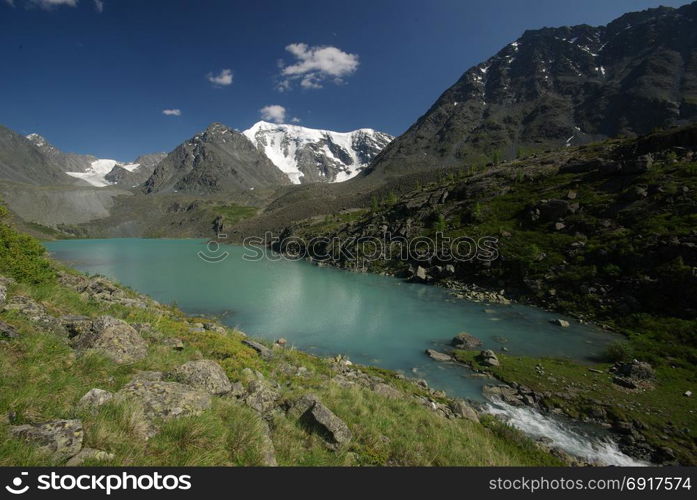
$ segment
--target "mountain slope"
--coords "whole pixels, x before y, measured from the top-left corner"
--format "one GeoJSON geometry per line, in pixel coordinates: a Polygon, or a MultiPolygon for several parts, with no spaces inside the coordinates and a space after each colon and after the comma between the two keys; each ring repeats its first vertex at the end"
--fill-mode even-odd
{"type": "Polygon", "coordinates": [[[344,181],[358,174],[394,138],[388,134],[370,129],[361,129],[344,133],[314,129],[293,125],[272,123],[261,121],[242,133],[251,141],[295,184],[311,182],[339,182],[344,181]]]}
{"type": "Polygon", "coordinates": [[[393,142],[376,158],[368,172],[375,174],[399,175],[405,172],[444,166],[462,165],[466,161],[488,161],[497,157],[512,158],[522,152],[583,143],[622,134],[644,134],[655,128],[697,120],[697,2],[677,9],[664,7],[626,14],[606,26],[592,27],[587,25],[526,31],[522,37],[507,46],[485,62],[471,68],[404,134],[393,142]]]}
{"type": "Polygon", "coordinates": [[[130,169],[123,165],[117,163],[104,177],[105,181],[109,182],[110,184],[128,188],[132,188],[144,183],[151,176],[159,162],[167,157],[167,153],[153,153],[139,156],[134,162],[135,168],[130,169]]]}
{"type": "Polygon", "coordinates": [[[78,181],[73,180],[63,172],[59,165],[53,163],[33,142],[21,135],[5,127],[0,126],[0,180],[36,185],[74,184],[78,181]]]}
{"type": "Polygon", "coordinates": [[[262,153],[243,135],[219,123],[213,123],[205,130],[179,146],[157,165],[152,175],[145,183],[146,193],[163,192],[181,192],[201,194],[219,193],[226,191],[243,191],[259,188],[290,184],[288,178],[262,153]]]}
{"type": "Polygon", "coordinates": [[[38,134],[32,133],[25,137],[30,141],[42,152],[49,162],[58,167],[64,172],[84,172],[89,169],[93,162],[97,160],[96,156],[71,153],[66,153],[60,150],[47,141],[45,138],[38,134]]]}

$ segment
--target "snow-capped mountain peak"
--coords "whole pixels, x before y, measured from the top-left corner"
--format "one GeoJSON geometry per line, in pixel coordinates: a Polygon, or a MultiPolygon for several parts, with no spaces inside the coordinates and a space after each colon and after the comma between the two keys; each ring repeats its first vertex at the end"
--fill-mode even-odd
{"type": "Polygon", "coordinates": [[[299,125],[270,123],[265,121],[260,121],[242,133],[282,171],[295,185],[304,182],[339,182],[347,180],[358,174],[393,138],[388,134],[370,129],[360,129],[349,132],[338,132],[308,128],[299,125]]]}

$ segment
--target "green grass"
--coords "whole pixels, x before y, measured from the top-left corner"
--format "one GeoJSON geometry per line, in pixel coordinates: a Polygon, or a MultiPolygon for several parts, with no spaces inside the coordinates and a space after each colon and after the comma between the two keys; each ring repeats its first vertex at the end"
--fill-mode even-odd
{"type": "Polygon", "coordinates": [[[226,224],[231,226],[245,219],[252,217],[257,213],[258,209],[254,207],[245,206],[234,204],[222,205],[216,206],[212,209],[215,214],[223,217],[226,224]]]}

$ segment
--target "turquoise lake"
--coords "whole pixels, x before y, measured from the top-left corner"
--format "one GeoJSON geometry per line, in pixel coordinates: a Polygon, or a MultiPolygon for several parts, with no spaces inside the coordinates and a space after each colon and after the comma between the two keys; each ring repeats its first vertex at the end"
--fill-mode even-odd
{"type": "Polygon", "coordinates": [[[281,259],[251,261],[241,258],[252,253],[239,246],[222,246],[215,256],[229,255],[219,263],[206,262],[198,256],[198,252],[210,253],[204,240],[131,239],[108,239],[104,240],[68,240],[45,243],[54,257],[84,272],[105,275],[165,303],[175,303],[187,313],[218,316],[226,325],[239,328],[251,336],[272,340],[284,337],[297,348],[320,355],[346,354],[352,361],[400,371],[409,376],[427,379],[430,385],[457,396],[481,400],[481,387],[486,381],[471,376],[467,369],[455,364],[434,362],[423,353],[426,348],[446,350],[450,339],[463,330],[481,339],[485,347],[500,351],[504,344],[511,354],[564,357],[585,361],[601,353],[616,337],[572,320],[569,329],[550,324],[549,320],[560,317],[535,308],[517,305],[488,305],[455,299],[445,290],[437,287],[407,283],[395,278],[349,272],[281,259]]]}

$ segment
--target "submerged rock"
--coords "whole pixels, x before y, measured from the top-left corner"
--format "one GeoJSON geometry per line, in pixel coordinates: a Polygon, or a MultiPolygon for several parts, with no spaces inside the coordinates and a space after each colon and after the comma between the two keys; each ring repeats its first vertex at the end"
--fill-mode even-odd
{"type": "Polygon", "coordinates": [[[81,420],[56,420],[41,424],[28,424],[10,427],[10,433],[13,437],[25,440],[37,446],[41,450],[51,454],[55,459],[63,460],[75,455],[81,450],[84,434],[81,420]]]}
{"type": "Polygon", "coordinates": [[[203,359],[205,360],[190,361],[176,368],[173,373],[173,378],[179,382],[189,385],[196,388],[205,390],[211,394],[216,395],[221,395],[231,391],[232,385],[224,371],[216,361],[203,359]]]}
{"type": "Polygon", "coordinates": [[[451,361],[452,359],[450,355],[431,349],[426,349],[425,352],[429,357],[437,361],[451,361]]]}

